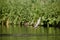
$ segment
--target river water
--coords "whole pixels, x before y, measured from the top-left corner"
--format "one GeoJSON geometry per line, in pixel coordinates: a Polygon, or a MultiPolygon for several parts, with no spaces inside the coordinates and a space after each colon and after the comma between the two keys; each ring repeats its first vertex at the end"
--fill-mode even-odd
{"type": "Polygon", "coordinates": [[[45,28],[41,26],[40,26],[36,28],[35,28],[31,26],[27,27],[18,25],[9,25],[8,27],[3,25],[2,27],[0,24],[0,40],[60,40],[60,29],[58,28],[51,27],[45,28]]]}

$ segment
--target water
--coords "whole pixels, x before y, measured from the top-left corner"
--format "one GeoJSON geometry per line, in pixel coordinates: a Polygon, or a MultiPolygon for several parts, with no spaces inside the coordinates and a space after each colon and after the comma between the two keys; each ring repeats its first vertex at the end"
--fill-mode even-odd
{"type": "Polygon", "coordinates": [[[1,26],[0,24],[0,34],[3,34],[1,35],[3,36],[0,35],[0,40],[60,40],[60,29],[58,28],[51,27],[47,28],[41,27],[43,26],[35,28],[30,26],[28,27],[26,27],[22,26],[22,27],[19,25],[9,25],[8,28],[5,26],[1,26]],[[7,34],[8,34],[8,35],[7,36],[7,34]]]}

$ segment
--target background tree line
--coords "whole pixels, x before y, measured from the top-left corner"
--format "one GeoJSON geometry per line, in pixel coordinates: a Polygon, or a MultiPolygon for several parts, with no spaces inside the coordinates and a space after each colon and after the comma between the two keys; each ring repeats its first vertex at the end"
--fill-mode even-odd
{"type": "Polygon", "coordinates": [[[59,5],[60,0],[0,0],[0,23],[3,24],[7,24],[7,25],[11,23],[16,24],[20,24],[20,23],[24,24],[24,22],[28,22],[30,25],[33,21],[33,25],[34,24],[40,16],[42,18],[41,21],[42,19],[41,24],[42,25],[46,23],[48,23],[54,25],[59,23],[60,21],[60,3],[59,5]]]}

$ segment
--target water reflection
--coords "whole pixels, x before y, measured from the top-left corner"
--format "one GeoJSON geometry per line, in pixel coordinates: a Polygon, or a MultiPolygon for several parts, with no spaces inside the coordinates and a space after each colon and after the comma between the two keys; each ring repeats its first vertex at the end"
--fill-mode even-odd
{"type": "Polygon", "coordinates": [[[0,39],[5,40],[9,40],[7,39],[12,40],[21,40],[19,39],[24,40],[58,40],[56,39],[60,40],[59,36],[60,38],[60,29],[52,27],[46,28],[45,28],[41,26],[37,28],[32,27],[28,26],[30,27],[26,27],[18,25],[9,25],[8,29],[7,27],[3,25],[4,26],[0,25],[0,35],[2,34],[2,36],[0,36],[0,38],[0,39]],[[3,36],[3,34],[4,34],[4,35],[3,36]]]}

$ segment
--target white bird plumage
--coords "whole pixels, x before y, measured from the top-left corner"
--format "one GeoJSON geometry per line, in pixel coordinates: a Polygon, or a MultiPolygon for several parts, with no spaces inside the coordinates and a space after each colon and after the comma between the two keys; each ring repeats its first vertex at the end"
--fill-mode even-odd
{"type": "Polygon", "coordinates": [[[38,27],[38,25],[39,25],[41,21],[41,17],[39,17],[39,20],[38,18],[36,25],[35,23],[34,27],[38,27]]]}

